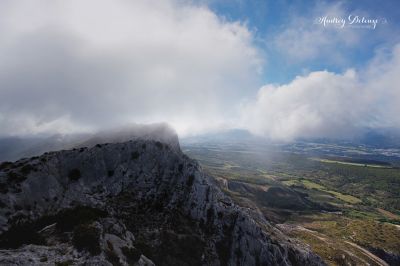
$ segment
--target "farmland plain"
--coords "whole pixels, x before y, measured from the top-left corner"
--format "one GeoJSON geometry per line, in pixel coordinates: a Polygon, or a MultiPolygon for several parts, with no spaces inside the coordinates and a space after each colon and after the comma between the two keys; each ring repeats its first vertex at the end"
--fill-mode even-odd
{"type": "Polygon", "coordinates": [[[195,143],[183,144],[184,152],[198,160],[204,169],[218,180],[223,191],[231,196],[240,206],[259,210],[269,220],[294,239],[306,243],[330,265],[400,265],[400,172],[396,150],[388,151],[359,146],[310,143],[304,143],[289,145],[263,145],[256,143],[195,143]]]}

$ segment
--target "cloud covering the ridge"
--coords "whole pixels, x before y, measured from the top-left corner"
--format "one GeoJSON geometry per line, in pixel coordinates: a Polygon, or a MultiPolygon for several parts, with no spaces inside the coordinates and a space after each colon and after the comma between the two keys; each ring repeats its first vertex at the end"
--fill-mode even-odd
{"type": "Polygon", "coordinates": [[[351,138],[357,136],[364,128],[385,127],[393,127],[400,128],[400,43],[389,51],[382,51],[373,58],[365,69],[356,70],[350,69],[342,74],[337,74],[327,71],[316,71],[303,76],[299,76],[289,83],[281,85],[267,84],[260,89],[255,100],[242,106],[242,124],[253,132],[273,139],[286,140],[293,140],[297,138],[313,138],[317,137],[344,138],[351,138]]]}
{"type": "Polygon", "coordinates": [[[255,86],[262,67],[262,62],[254,45],[252,33],[240,23],[223,21],[206,7],[183,1],[168,0],[164,1],[144,0],[131,1],[125,0],[51,1],[47,0],[31,1],[6,1],[0,2],[0,103],[0,135],[27,134],[52,131],[68,132],[119,125],[134,122],[151,122],[166,121],[177,127],[179,132],[199,131],[222,124],[227,115],[235,112],[233,106],[249,93],[248,89],[255,86]]]}

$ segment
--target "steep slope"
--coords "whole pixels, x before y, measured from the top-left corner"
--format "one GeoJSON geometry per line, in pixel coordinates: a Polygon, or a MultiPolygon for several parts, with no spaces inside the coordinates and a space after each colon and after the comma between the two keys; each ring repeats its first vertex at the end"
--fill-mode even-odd
{"type": "Polygon", "coordinates": [[[53,263],[99,265],[183,265],[322,265],[322,261],[305,247],[293,242],[272,226],[258,213],[238,207],[219,190],[213,179],[202,172],[200,166],[181,152],[177,137],[170,134],[167,143],[148,139],[139,139],[122,143],[97,145],[93,147],[47,153],[39,157],[20,160],[14,163],[3,163],[0,167],[0,265],[28,264],[55,265],[53,263]]]}

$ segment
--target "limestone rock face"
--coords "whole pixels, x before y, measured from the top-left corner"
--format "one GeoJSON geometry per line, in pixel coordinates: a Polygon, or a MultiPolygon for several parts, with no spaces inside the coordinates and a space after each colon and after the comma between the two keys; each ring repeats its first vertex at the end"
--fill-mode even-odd
{"type": "Polygon", "coordinates": [[[295,244],[256,212],[238,207],[219,189],[215,180],[203,173],[199,164],[181,152],[177,138],[173,134],[166,138],[148,137],[119,143],[94,145],[93,147],[46,153],[39,157],[23,159],[13,163],[3,163],[0,167],[0,265],[53,265],[57,263],[95,265],[323,265],[321,259],[299,244],[295,244]]]}

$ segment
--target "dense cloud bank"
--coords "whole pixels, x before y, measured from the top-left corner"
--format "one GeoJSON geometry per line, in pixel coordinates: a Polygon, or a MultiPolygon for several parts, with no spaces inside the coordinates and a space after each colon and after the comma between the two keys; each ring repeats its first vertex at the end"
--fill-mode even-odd
{"type": "MultiPolygon", "coordinates": [[[[243,23],[229,21],[218,16],[204,5],[191,1],[168,0],[164,1],[129,0],[41,1],[1,1],[0,9],[0,136],[91,131],[135,122],[146,123],[165,121],[173,126],[180,135],[194,134],[224,128],[244,128],[260,135],[275,139],[290,140],[301,137],[350,137],[358,134],[362,127],[400,127],[399,108],[400,104],[400,46],[379,50],[368,65],[340,73],[321,71],[307,73],[286,84],[266,84],[257,92],[267,57],[256,44],[254,33],[243,23]]],[[[272,43],[287,51],[287,57],[299,61],[316,58],[328,53],[324,44],[310,47],[293,27],[299,21],[295,19],[291,25],[272,39],[272,43]]],[[[325,35],[346,37],[335,31],[316,31],[315,25],[306,29],[304,36],[325,35]]],[[[340,4],[328,8],[335,14],[343,14],[340,4]]],[[[359,36],[348,45],[356,43],[360,40],[359,36]]]]}
{"type": "Polygon", "coordinates": [[[182,1],[150,1],[146,0],[130,1],[125,0],[53,1],[37,1],[1,1],[0,6],[0,112],[1,135],[16,134],[26,134],[50,131],[69,132],[79,130],[87,130],[136,122],[168,121],[182,133],[189,129],[197,131],[221,122],[224,115],[234,112],[231,107],[248,93],[247,88],[254,87],[261,67],[259,52],[252,44],[252,33],[240,23],[225,22],[205,7],[182,1]]]}
{"type": "Polygon", "coordinates": [[[400,45],[396,45],[392,50],[380,52],[365,68],[358,70],[350,69],[341,75],[326,71],[312,72],[306,75],[298,77],[289,83],[282,85],[274,85],[270,84],[262,87],[259,91],[256,99],[243,107],[242,116],[242,124],[256,133],[274,139],[292,140],[296,138],[312,138],[319,137],[342,138],[350,138],[357,137],[365,128],[400,127],[400,74],[400,45]]]}

